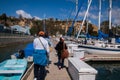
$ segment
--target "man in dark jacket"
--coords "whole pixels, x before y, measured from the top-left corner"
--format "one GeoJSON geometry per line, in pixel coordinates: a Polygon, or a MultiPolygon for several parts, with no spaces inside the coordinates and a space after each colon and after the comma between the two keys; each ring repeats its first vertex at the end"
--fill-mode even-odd
{"type": "Polygon", "coordinates": [[[57,44],[55,48],[57,52],[58,60],[58,68],[60,69],[64,67],[64,59],[61,58],[61,53],[63,49],[63,47],[64,45],[66,50],[67,48],[67,47],[65,43],[64,44],[64,40],[61,36],[60,39],[60,40],[57,44]]]}

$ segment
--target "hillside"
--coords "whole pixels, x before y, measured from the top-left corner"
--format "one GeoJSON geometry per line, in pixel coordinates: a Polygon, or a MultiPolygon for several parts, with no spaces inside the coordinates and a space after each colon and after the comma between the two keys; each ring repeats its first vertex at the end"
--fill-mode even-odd
{"type": "MultiPolygon", "coordinates": [[[[72,21],[71,20],[67,22],[69,23],[67,24],[66,20],[60,20],[51,18],[43,20],[37,20],[33,18],[34,19],[29,19],[23,18],[20,16],[19,18],[11,17],[12,16],[8,17],[6,14],[2,14],[0,17],[0,24],[2,24],[6,26],[7,27],[9,27],[15,25],[19,25],[23,27],[28,26],[29,26],[31,30],[30,31],[32,35],[34,35],[40,31],[40,30],[44,30],[45,27],[46,30],[48,34],[49,32],[49,35],[55,35],[57,33],[64,34],[62,35],[66,34],[66,33],[68,29],[72,24],[72,21]]],[[[97,32],[97,27],[95,25],[92,24],[89,26],[90,32],[97,32]]],[[[81,21],[77,21],[74,25],[74,28],[77,32],[79,29],[79,27],[81,23],[81,21]]],[[[82,30],[85,32],[86,29],[84,28],[86,28],[84,24],[84,26],[82,30]]]]}

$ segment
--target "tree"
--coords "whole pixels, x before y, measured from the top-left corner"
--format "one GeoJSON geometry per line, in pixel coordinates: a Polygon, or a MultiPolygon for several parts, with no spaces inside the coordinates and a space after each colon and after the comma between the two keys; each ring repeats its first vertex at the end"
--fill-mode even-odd
{"type": "Polygon", "coordinates": [[[6,27],[7,16],[4,12],[0,17],[1,20],[4,20],[3,23],[6,27]]]}
{"type": "Polygon", "coordinates": [[[109,21],[103,21],[101,24],[101,31],[106,34],[109,34],[109,21]]]}
{"type": "Polygon", "coordinates": [[[39,20],[33,20],[32,23],[33,21],[33,25],[31,29],[30,28],[30,32],[32,35],[37,34],[38,34],[40,30],[44,30],[42,28],[42,22],[39,20]]]}
{"type": "Polygon", "coordinates": [[[33,26],[30,30],[31,35],[35,35],[38,30],[37,30],[36,26],[33,26]]]}
{"type": "Polygon", "coordinates": [[[0,19],[4,20],[6,23],[7,17],[7,16],[4,12],[0,17],[0,19]]]}

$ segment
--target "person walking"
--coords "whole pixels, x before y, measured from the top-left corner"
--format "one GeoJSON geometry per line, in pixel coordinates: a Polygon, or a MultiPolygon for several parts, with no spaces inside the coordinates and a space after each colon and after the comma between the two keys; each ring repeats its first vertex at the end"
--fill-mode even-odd
{"type": "Polygon", "coordinates": [[[48,42],[45,38],[44,40],[44,32],[42,31],[39,32],[39,37],[34,39],[33,43],[34,51],[33,55],[34,67],[34,80],[45,80],[46,71],[45,66],[47,66],[48,62],[47,56],[49,55],[49,47],[48,42]]]}
{"type": "Polygon", "coordinates": [[[61,53],[63,49],[63,45],[65,45],[65,49],[67,49],[67,47],[65,43],[64,44],[64,40],[61,36],[60,39],[55,48],[56,52],[57,50],[58,62],[58,68],[60,69],[64,67],[64,58],[61,58],[61,54],[63,53],[61,53]]]}

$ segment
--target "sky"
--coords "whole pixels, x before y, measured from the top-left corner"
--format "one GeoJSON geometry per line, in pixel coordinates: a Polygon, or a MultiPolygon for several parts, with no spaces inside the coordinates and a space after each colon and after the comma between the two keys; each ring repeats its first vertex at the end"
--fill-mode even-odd
{"type": "MultiPolygon", "coordinates": [[[[61,19],[63,20],[66,19],[72,19],[70,18],[74,19],[76,14],[76,0],[0,0],[0,15],[4,13],[6,13],[7,17],[8,16],[20,17],[18,16],[21,15],[26,18],[31,18],[35,17],[37,19],[54,18],[61,19]]],[[[88,16],[88,20],[92,23],[96,25],[98,25],[98,19],[99,5],[98,1],[100,0],[93,0],[91,5],[90,8],[88,16]]],[[[112,22],[114,25],[119,24],[120,24],[120,0],[111,0],[113,1],[112,6],[112,22]]],[[[80,8],[80,10],[78,16],[76,20],[82,20],[84,18],[85,12],[87,8],[87,0],[78,0],[78,8],[80,8]]],[[[105,20],[108,20],[109,2],[108,1],[110,0],[102,0],[101,21],[101,22],[105,20]]]]}

